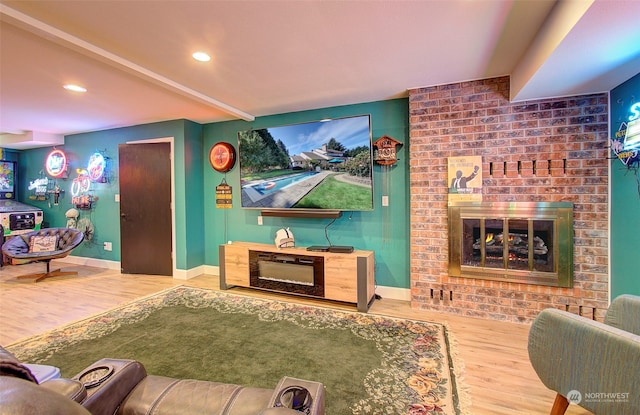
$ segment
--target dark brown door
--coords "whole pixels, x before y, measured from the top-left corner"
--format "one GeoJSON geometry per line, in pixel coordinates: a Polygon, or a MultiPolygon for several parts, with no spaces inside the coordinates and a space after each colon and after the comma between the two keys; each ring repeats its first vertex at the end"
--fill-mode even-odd
{"type": "Polygon", "coordinates": [[[148,143],[143,144],[119,144],[120,220],[121,242],[121,273],[134,274],[172,275],[173,266],[172,259],[171,167],[169,143],[148,143]]]}

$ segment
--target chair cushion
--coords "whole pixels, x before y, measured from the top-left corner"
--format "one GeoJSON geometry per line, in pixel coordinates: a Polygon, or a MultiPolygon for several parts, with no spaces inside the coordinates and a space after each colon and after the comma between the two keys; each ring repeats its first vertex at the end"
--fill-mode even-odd
{"type": "Polygon", "coordinates": [[[42,235],[38,236],[31,236],[29,246],[29,252],[33,253],[46,252],[51,252],[57,250],[58,237],[55,235],[42,235]]]}

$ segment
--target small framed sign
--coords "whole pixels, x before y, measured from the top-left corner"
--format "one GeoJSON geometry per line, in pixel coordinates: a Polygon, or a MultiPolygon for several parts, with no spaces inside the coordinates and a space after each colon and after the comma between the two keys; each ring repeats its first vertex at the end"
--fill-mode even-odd
{"type": "Polygon", "coordinates": [[[216,186],[216,208],[232,208],[232,187],[227,184],[224,179],[220,184],[220,185],[216,186]]]}

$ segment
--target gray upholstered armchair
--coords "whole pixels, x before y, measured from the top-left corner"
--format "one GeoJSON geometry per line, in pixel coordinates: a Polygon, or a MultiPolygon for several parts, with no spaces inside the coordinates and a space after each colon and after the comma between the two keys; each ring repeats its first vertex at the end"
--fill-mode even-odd
{"type": "Polygon", "coordinates": [[[557,309],[547,309],[542,311],[533,323],[530,331],[528,348],[531,363],[545,386],[557,393],[551,412],[552,415],[564,414],[570,402],[576,404],[598,415],[605,414],[617,415],[640,414],[640,297],[629,295],[621,295],[614,300],[607,311],[604,324],[557,309]]]}
{"type": "Polygon", "coordinates": [[[46,262],[46,272],[42,273],[29,274],[20,276],[17,278],[35,278],[36,282],[49,277],[68,275],[77,275],[77,272],[55,270],[50,272],[50,260],[65,257],[84,240],[84,233],[76,229],[66,228],[47,228],[12,237],[2,245],[2,252],[9,260],[12,265],[18,265],[33,262],[46,262]],[[40,240],[42,242],[38,250],[36,246],[40,240]],[[51,243],[51,248],[46,248],[46,243],[51,243]]]}

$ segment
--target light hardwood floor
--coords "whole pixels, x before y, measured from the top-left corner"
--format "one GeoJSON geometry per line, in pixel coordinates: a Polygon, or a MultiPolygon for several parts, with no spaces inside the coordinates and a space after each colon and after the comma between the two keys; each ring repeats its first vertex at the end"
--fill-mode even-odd
{"type": "MultiPolygon", "coordinates": [[[[159,276],[121,274],[117,271],[53,261],[52,268],[62,266],[66,270],[77,270],[80,275],[53,278],[37,283],[30,280],[18,280],[15,276],[44,269],[44,263],[0,267],[0,344],[6,346],[21,339],[89,316],[173,286],[182,285],[219,289],[218,276],[204,275],[185,281],[159,276]]],[[[465,364],[463,383],[469,390],[471,402],[470,413],[478,415],[549,414],[555,395],[540,382],[529,362],[527,352],[528,325],[493,321],[411,309],[408,302],[388,299],[382,299],[374,302],[369,312],[388,316],[446,323],[457,342],[458,356],[465,364]]],[[[293,302],[314,304],[355,310],[355,306],[238,288],[229,291],[248,295],[267,296],[293,302]]],[[[583,415],[591,413],[571,404],[567,415],[583,415]]]]}

